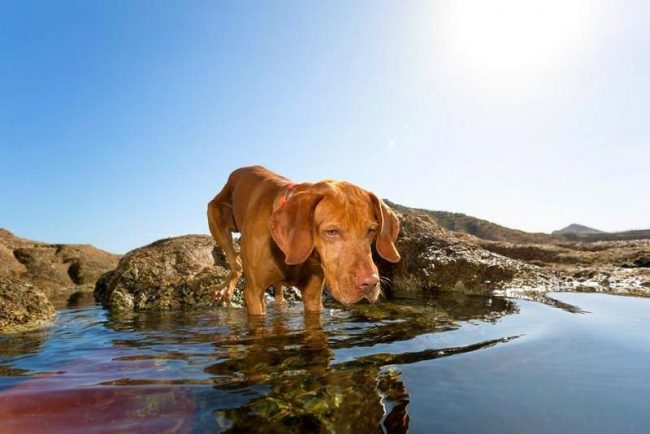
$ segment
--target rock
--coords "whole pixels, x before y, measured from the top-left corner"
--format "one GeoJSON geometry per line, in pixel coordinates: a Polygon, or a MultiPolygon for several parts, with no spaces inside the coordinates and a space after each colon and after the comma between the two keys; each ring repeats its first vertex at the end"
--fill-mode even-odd
{"type": "Polygon", "coordinates": [[[5,229],[0,229],[0,334],[40,327],[49,323],[55,314],[54,306],[67,304],[72,299],[77,300],[81,298],[80,294],[91,292],[98,277],[105,272],[114,268],[120,257],[87,245],[46,244],[17,237],[5,229]]]}
{"type": "Polygon", "coordinates": [[[2,235],[4,230],[0,229],[0,275],[4,276],[21,274],[27,271],[25,266],[17,260],[13,253],[13,249],[10,248],[2,243],[2,235]]]}
{"type": "Polygon", "coordinates": [[[518,244],[506,242],[498,242],[481,240],[480,245],[489,250],[515,259],[519,259],[530,262],[535,262],[541,265],[558,264],[571,264],[589,266],[608,264],[615,264],[625,267],[643,267],[644,257],[648,258],[650,251],[650,241],[646,240],[586,242],[567,242],[547,244],[518,244]]]}
{"type": "Polygon", "coordinates": [[[18,332],[37,328],[49,324],[55,315],[55,310],[53,306],[42,291],[32,286],[23,280],[15,277],[4,276],[0,276],[0,334],[18,332]]]}
{"type": "MultiPolygon", "coordinates": [[[[95,290],[95,299],[106,307],[118,311],[181,308],[203,308],[213,306],[213,292],[225,279],[229,274],[229,268],[220,248],[216,247],[214,240],[209,235],[186,235],[160,240],[127,253],[120,261],[116,269],[105,274],[98,280],[95,290]]],[[[244,306],[243,291],[246,279],[242,278],[237,285],[232,302],[232,306],[244,306]]],[[[285,288],[284,299],[290,303],[300,300],[301,294],[294,288],[285,288]]],[[[272,301],[273,288],[269,288],[267,303],[272,301]]],[[[239,246],[235,241],[235,249],[239,246]]]]}
{"type": "MultiPolygon", "coordinates": [[[[537,282],[537,290],[607,292],[615,294],[650,296],[650,270],[645,266],[650,255],[650,241],[641,239],[640,240],[583,242],[566,242],[551,244],[525,244],[521,245],[501,242],[481,241],[480,245],[487,249],[515,259],[525,260],[529,263],[541,266],[546,273],[545,278],[537,282]]],[[[510,291],[508,295],[516,295],[510,291]]],[[[525,290],[531,291],[530,287],[525,290]]]]}
{"type": "Polygon", "coordinates": [[[94,288],[96,280],[105,272],[115,268],[120,257],[101,250],[89,245],[59,244],[49,244],[23,239],[15,236],[7,230],[0,229],[0,276],[11,277],[11,282],[18,282],[16,288],[22,288],[23,283],[41,291],[56,305],[65,305],[70,296],[78,292],[91,292],[94,288]]]}
{"type": "Polygon", "coordinates": [[[480,246],[479,239],[470,235],[452,232],[439,226],[433,218],[426,213],[399,205],[391,204],[397,213],[401,224],[400,234],[397,241],[397,248],[402,258],[400,262],[393,265],[378,258],[380,273],[391,281],[391,293],[395,295],[425,291],[458,291],[468,293],[487,293],[496,288],[502,287],[515,279],[538,278],[543,272],[536,267],[489,251],[480,246]]]}
{"type": "Polygon", "coordinates": [[[212,305],[212,290],[225,279],[228,274],[227,266],[220,250],[215,248],[215,244],[211,237],[204,235],[188,235],[160,240],[127,253],[120,261],[116,269],[105,274],[98,281],[95,290],[95,298],[105,306],[115,310],[124,311],[150,309],[164,309],[180,307],[204,307],[212,305]]]}
{"type": "Polygon", "coordinates": [[[519,260],[538,265],[543,265],[549,263],[576,263],[578,258],[567,255],[571,250],[552,244],[519,244],[508,242],[503,242],[481,241],[480,245],[487,250],[510,258],[519,260]]]}
{"type": "Polygon", "coordinates": [[[647,256],[641,256],[637,257],[634,261],[634,266],[640,268],[650,268],[650,255],[645,255],[647,256]]]}

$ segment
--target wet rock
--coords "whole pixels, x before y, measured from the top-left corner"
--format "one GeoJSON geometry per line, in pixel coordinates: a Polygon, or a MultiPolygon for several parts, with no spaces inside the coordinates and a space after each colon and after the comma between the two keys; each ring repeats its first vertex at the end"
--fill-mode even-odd
{"type": "Polygon", "coordinates": [[[644,267],[650,257],[650,241],[646,240],[589,242],[567,242],[548,244],[517,244],[506,242],[498,242],[481,240],[480,245],[486,249],[508,257],[536,263],[543,266],[558,264],[582,266],[595,268],[599,265],[614,264],[629,268],[644,267]]]}
{"type": "MultiPolygon", "coordinates": [[[[510,281],[504,280],[497,285],[499,292],[511,296],[552,291],[576,291],[605,292],[618,294],[649,295],[650,280],[648,269],[650,262],[650,243],[646,231],[639,231],[584,237],[551,236],[543,234],[531,234],[506,228],[461,214],[412,209],[391,204],[395,209],[412,214],[419,213],[430,217],[444,227],[451,230],[463,240],[497,254],[535,267],[517,273],[510,281]],[[468,233],[477,237],[466,238],[468,233]]],[[[467,287],[466,282],[460,281],[455,285],[456,291],[467,287]]]]}
{"type": "Polygon", "coordinates": [[[519,260],[538,265],[543,265],[550,262],[557,263],[575,263],[579,260],[566,254],[571,250],[555,245],[549,244],[518,244],[507,242],[499,242],[481,241],[480,245],[487,250],[510,258],[519,260]]]}
{"type": "MultiPolygon", "coordinates": [[[[221,250],[209,235],[186,235],[159,240],[146,246],[133,250],[122,257],[116,269],[106,273],[98,280],[95,289],[95,299],[106,307],[118,311],[181,308],[202,308],[213,306],[213,292],[225,279],[229,274],[229,267],[221,250]]],[[[242,278],[236,287],[231,306],[240,307],[244,306],[243,291],[246,279],[242,278]]],[[[294,288],[285,288],[284,297],[288,303],[293,303],[301,299],[299,291],[294,288]]],[[[267,291],[267,303],[272,302],[273,287],[267,291]]]]}
{"type": "Polygon", "coordinates": [[[635,258],[631,261],[623,262],[620,267],[629,268],[650,268],[650,255],[639,255],[639,256],[635,258]]]}
{"type": "Polygon", "coordinates": [[[15,236],[7,230],[0,229],[0,276],[11,277],[13,282],[17,282],[16,291],[20,290],[22,284],[30,286],[41,291],[56,305],[65,305],[70,296],[79,292],[93,292],[96,280],[104,273],[116,267],[119,256],[101,250],[89,245],[59,244],[48,244],[20,238],[15,236]]]}
{"type": "Polygon", "coordinates": [[[650,268],[650,255],[648,256],[640,256],[635,259],[634,262],[635,267],[644,268],[650,268]]]}
{"type": "Polygon", "coordinates": [[[116,269],[103,275],[98,281],[95,290],[95,298],[105,306],[117,310],[166,309],[180,307],[204,307],[212,305],[212,290],[228,276],[227,265],[219,249],[215,248],[215,244],[211,237],[204,235],[188,235],[160,240],[127,253],[120,261],[116,269]]]}
{"type": "Polygon", "coordinates": [[[43,292],[21,279],[7,276],[0,276],[0,334],[22,331],[38,328],[49,324],[55,315],[55,309],[43,292]]]}
{"type": "MultiPolygon", "coordinates": [[[[645,261],[650,255],[650,240],[629,240],[625,241],[567,242],[542,245],[518,245],[510,243],[482,241],[481,245],[491,251],[495,251],[512,258],[522,259],[532,264],[540,265],[546,273],[537,280],[532,280],[518,289],[526,292],[537,291],[572,291],[603,292],[617,294],[650,296],[650,269],[644,267],[645,261]]],[[[517,296],[515,292],[509,290],[508,295],[517,296]]]]}
{"type": "Polygon", "coordinates": [[[457,291],[467,293],[486,293],[518,278],[522,279],[535,277],[542,272],[537,267],[498,254],[485,249],[480,245],[478,239],[470,235],[452,232],[442,228],[427,214],[418,210],[392,204],[400,219],[401,229],[397,242],[397,248],[402,258],[400,262],[394,265],[377,258],[381,268],[380,273],[391,280],[390,290],[393,295],[401,295],[422,291],[457,291]]]}

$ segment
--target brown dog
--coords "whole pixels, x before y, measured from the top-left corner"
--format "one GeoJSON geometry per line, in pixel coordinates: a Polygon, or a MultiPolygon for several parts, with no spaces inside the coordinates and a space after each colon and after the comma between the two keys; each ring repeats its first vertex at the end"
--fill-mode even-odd
{"type": "Polygon", "coordinates": [[[302,292],[305,310],[319,312],[322,308],[322,291],[326,282],[332,297],[344,304],[351,304],[365,298],[371,302],[376,300],[380,292],[378,270],[372,259],[371,244],[375,242],[378,253],[389,262],[397,262],[400,258],[394,244],[399,231],[399,222],[393,211],[375,195],[347,182],[331,181],[295,184],[261,166],[254,166],[234,170],[220,193],[208,205],[208,221],[212,236],[223,249],[232,272],[222,286],[215,293],[215,297],[230,302],[236,285],[243,271],[247,282],[244,294],[249,315],[261,315],[265,313],[264,292],[271,285],[281,292],[283,286],[294,285],[302,292]],[[232,232],[240,232],[241,259],[233,247],[232,232]]]}

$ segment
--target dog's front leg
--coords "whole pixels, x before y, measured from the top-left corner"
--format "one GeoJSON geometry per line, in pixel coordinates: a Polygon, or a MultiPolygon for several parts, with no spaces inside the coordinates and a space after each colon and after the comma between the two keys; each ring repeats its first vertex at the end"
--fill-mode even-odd
{"type": "Polygon", "coordinates": [[[324,285],[324,276],[317,274],[312,274],[303,287],[298,289],[301,289],[305,312],[319,312],[323,309],[322,302],[322,296],[324,285]]]}

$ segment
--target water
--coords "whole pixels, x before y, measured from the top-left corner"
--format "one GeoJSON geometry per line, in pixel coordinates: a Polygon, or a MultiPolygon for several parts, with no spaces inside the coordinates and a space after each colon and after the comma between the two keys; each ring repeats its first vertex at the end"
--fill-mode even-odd
{"type": "Polygon", "coordinates": [[[344,309],[332,304],[319,316],[304,316],[301,307],[270,309],[265,319],[250,321],[242,309],[219,309],[209,312],[172,312],[114,315],[96,307],[62,309],[51,329],[0,338],[0,433],[186,432],[382,432],[583,433],[648,432],[650,414],[650,299],[589,294],[555,294],[556,306],[527,301],[487,297],[448,296],[393,301],[344,309]]]}

